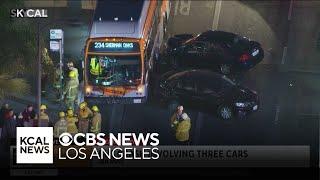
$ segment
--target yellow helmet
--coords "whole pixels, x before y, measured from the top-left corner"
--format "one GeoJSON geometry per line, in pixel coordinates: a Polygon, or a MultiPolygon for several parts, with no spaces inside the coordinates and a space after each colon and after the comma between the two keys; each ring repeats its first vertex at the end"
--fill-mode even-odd
{"type": "Polygon", "coordinates": [[[70,71],[69,74],[70,79],[71,78],[75,78],[76,76],[76,72],[74,71],[70,71]]]}
{"type": "Polygon", "coordinates": [[[87,103],[85,102],[81,102],[79,106],[80,108],[81,109],[85,109],[83,108],[87,107],[87,103]]]}
{"type": "Polygon", "coordinates": [[[65,117],[65,113],[63,112],[59,112],[59,117],[61,118],[65,117]]]}
{"type": "Polygon", "coordinates": [[[94,112],[99,112],[99,108],[97,106],[93,106],[92,109],[94,112]]]}
{"type": "Polygon", "coordinates": [[[68,109],[67,112],[67,116],[73,116],[74,114],[73,110],[72,109],[68,109]]]}
{"type": "Polygon", "coordinates": [[[40,110],[46,110],[47,108],[47,106],[42,104],[40,107],[40,110]]]}

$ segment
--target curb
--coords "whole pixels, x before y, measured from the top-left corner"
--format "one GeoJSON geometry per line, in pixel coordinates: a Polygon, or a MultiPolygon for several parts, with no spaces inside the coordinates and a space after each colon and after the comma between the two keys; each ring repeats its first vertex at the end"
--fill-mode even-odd
{"type": "Polygon", "coordinates": [[[8,98],[7,99],[11,100],[16,101],[23,104],[28,105],[30,104],[34,106],[36,105],[35,101],[32,101],[21,98],[16,96],[10,95],[6,97],[8,98]]]}
{"type": "MultiPolygon", "coordinates": [[[[31,104],[32,105],[35,107],[37,106],[37,103],[35,101],[37,100],[32,101],[19,97],[12,95],[8,95],[7,98],[8,100],[15,101],[22,104],[29,105],[31,104]]],[[[54,104],[48,103],[45,103],[50,105],[48,106],[52,107],[50,109],[59,111],[61,110],[57,107],[56,109],[54,106],[59,106],[54,104]]]]}
{"type": "Polygon", "coordinates": [[[316,74],[320,74],[320,71],[312,70],[298,69],[288,69],[288,72],[292,72],[303,73],[316,74]]]}

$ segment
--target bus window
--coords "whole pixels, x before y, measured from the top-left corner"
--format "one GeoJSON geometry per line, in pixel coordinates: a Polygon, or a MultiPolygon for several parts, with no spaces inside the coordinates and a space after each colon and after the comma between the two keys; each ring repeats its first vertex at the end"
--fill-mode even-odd
{"type": "Polygon", "coordinates": [[[123,86],[137,85],[140,83],[141,69],[141,62],[140,55],[128,56],[120,56],[98,55],[90,55],[88,59],[90,59],[88,66],[90,69],[88,73],[88,78],[89,84],[93,85],[104,86],[118,86],[125,85],[123,86]]]}

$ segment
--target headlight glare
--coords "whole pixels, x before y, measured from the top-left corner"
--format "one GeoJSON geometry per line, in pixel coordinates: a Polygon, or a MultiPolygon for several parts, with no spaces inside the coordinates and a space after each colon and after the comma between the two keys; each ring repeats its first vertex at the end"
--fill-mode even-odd
{"type": "Polygon", "coordinates": [[[246,107],[247,106],[246,103],[238,102],[234,104],[238,107],[246,107]]]}

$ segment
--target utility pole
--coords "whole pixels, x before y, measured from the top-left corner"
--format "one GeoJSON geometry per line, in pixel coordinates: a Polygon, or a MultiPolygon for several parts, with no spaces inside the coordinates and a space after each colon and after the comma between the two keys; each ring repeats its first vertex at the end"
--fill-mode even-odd
{"type": "Polygon", "coordinates": [[[42,73],[41,67],[42,69],[41,64],[41,55],[40,38],[40,22],[38,22],[37,25],[37,54],[38,58],[37,60],[38,66],[37,71],[38,69],[37,76],[38,74],[37,83],[37,104],[38,114],[38,118],[40,117],[40,113],[41,99],[41,78],[42,74],[41,71],[42,73]]]}
{"type": "Polygon", "coordinates": [[[283,66],[286,62],[288,50],[289,37],[291,21],[292,17],[293,10],[294,0],[291,0],[285,3],[287,3],[287,8],[288,8],[287,12],[288,12],[286,20],[287,22],[286,30],[287,34],[285,37],[284,42],[284,44],[281,63],[283,66]]]}
{"type": "MultiPolygon", "coordinates": [[[[41,50],[40,33],[42,29],[49,25],[50,25],[55,22],[64,22],[60,20],[56,20],[45,24],[41,27],[40,25],[41,25],[40,21],[37,22],[37,64],[38,62],[37,71],[37,94],[36,101],[38,113],[38,117],[40,117],[40,113],[41,99],[41,85],[42,69],[41,50]]],[[[63,45],[63,40],[62,40],[59,45],[63,45]]],[[[60,51],[60,55],[64,53],[63,51],[64,50],[60,51]]],[[[62,60],[62,57],[60,57],[60,64],[62,60]]]]}

